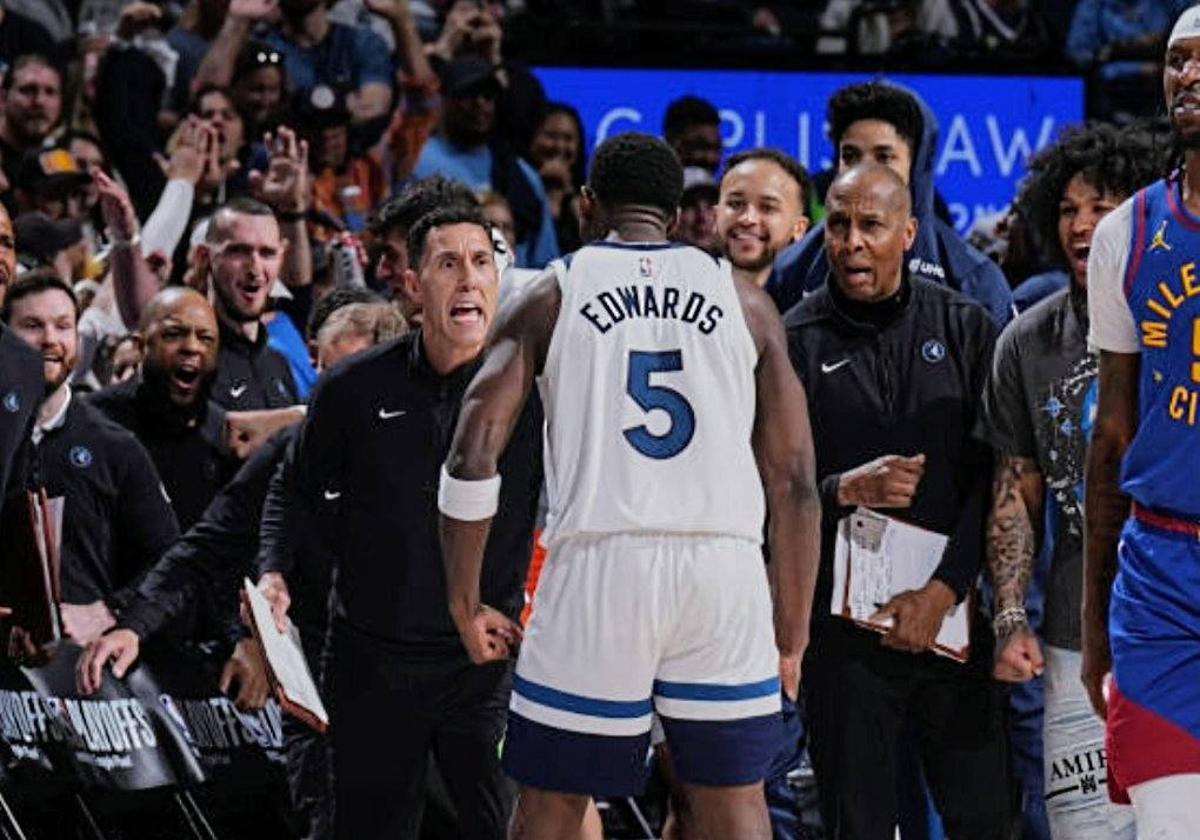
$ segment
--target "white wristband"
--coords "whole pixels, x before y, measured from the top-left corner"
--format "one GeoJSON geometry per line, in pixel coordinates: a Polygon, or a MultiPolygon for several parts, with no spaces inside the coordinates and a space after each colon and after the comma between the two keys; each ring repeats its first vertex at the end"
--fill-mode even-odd
{"type": "Polygon", "coordinates": [[[478,521],[492,518],[498,509],[501,481],[499,474],[487,479],[472,481],[459,480],[450,475],[443,464],[441,474],[438,495],[439,510],[448,517],[463,521],[478,521]]]}

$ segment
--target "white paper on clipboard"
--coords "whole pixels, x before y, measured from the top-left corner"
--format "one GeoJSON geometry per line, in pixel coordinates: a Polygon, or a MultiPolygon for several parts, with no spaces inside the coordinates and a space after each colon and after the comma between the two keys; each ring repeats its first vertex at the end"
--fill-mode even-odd
{"type": "MultiPolygon", "coordinates": [[[[865,508],[860,507],[838,523],[835,547],[831,612],[881,632],[889,628],[891,622],[867,622],[868,618],[896,594],[925,587],[940,563],[949,538],[944,535],[923,529],[865,508]]],[[[943,622],[933,648],[934,652],[964,662],[969,654],[969,611],[964,602],[956,605],[943,622]]]]}

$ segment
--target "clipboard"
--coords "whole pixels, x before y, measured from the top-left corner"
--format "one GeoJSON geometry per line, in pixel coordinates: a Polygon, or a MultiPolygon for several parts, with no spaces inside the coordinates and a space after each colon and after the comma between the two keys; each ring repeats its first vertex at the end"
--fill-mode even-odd
{"type": "Polygon", "coordinates": [[[284,710],[320,734],[327,734],[330,724],[329,715],[325,708],[304,656],[297,628],[289,622],[288,632],[282,633],[277,628],[268,602],[247,577],[244,581],[241,597],[250,620],[250,628],[262,655],[273,692],[284,710]]]}
{"type": "MultiPolygon", "coordinates": [[[[832,614],[849,620],[864,628],[885,634],[891,627],[890,623],[873,622],[868,619],[881,605],[900,592],[919,588],[926,584],[940,563],[948,537],[865,508],[860,507],[838,523],[834,555],[834,583],[830,606],[832,614]]],[[[970,656],[969,634],[972,600],[970,596],[947,613],[931,651],[964,664],[970,656]]]]}

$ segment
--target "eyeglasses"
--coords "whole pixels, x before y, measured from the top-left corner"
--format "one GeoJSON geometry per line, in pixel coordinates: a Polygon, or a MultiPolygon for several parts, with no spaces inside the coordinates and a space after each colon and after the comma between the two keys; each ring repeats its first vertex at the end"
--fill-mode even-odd
{"type": "Polygon", "coordinates": [[[253,54],[252,63],[257,66],[268,66],[280,64],[282,60],[281,54],[274,50],[260,50],[253,54]]]}

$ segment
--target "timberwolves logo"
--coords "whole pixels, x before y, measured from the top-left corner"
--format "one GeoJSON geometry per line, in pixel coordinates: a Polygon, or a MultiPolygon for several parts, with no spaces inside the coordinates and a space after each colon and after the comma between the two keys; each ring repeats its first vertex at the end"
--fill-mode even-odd
{"type": "Polygon", "coordinates": [[[16,413],[21,407],[20,395],[14,390],[7,393],[0,402],[8,413],[16,413]]]}
{"type": "Polygon", "coordinates": [[[639,275],[644,278],[649,278],[653,276],[654,269],[653,260],[649,257],[641,257],[638,264],[639,275]]]}
{"type": "Polygon", "coordinates": [[[89,467],[93,461],[93,456],[91,452],[87,447],[81,446],[75,446],[69,452],[69,459],[72,465],[78,468],[83,469],[89,467]]]}
{"type": "Polygon", "coordinates": [[[940,363],[946,356],[946,349],[943,343],[937,339],[929,339],[922,345],[921,352],[923,359],[932,364],[940,363]]]}

